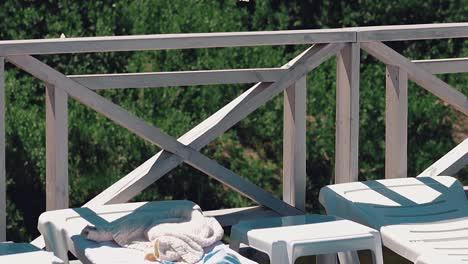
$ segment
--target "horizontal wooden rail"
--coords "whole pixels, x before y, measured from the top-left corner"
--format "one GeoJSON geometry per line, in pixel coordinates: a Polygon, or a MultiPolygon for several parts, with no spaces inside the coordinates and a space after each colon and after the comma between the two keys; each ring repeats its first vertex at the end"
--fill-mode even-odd
{"type": "MultiPolygon", "coordinates": [[[[94,90],[132,88],[163,87],[174,86],[206,85],[215,84],[235,84],[265,82],[274,82],[280,79],[283,74],[287,73],[287,69],[275,68],[261,68],[257,69],[236,69],[214,70],[166,72],[130,73],[106,74],[70,75],[68,77],[84,86],[94,90]]],[[[468,58],[455,58],[451,59],[412,60],[412,62],[434,74],[451,73],[459,73],[468,72],[468,58]]]]}
{"type": "Polygon", "coordinates": [[[413,60],[412,62],[419,66],[423,67],[425,69],[429,72],[433,74],[457,73],[464,73],[468,72],[468,58],[452,58],[448,59],[441,59],[419,60],[413,60]]]}
{"type": "Polygon", "coordinates": [[[221,84],[237,84],[244,83],[273,82],[277,81],[289,71],[287,69],[273,68],[264,68],[262,69],[239,69],[217,70],[167,72],[134,73],[116,74],[71,75],[68,77],[84,86],[94,90],[121,88],[138,88],[157,87],[180,86],[200,85],[221,84]]]}
{"type": "Polygon", "coordinates": [[[91,37],[25,40],[16,40],[0,41],[0,56],[19,55],[54,54],[96,52],[127,51],[156,50],[227,47],[257,46],[266,45],[287,45],[321,43],[352,42],[356,42],[356,30],[352,28],[343,28],[339,29],[290,30],[278,31],[240,32],[204,33],[170,34],[123,36],[91,37]]]}
{"type": "Polygon", "coordinates": [[[87,37],[49,39],[15,40],[0,41],[0,56],[21,55],[50,54],[126,51],[157,50],[203,48],[255,46],[268,45],[288,45],[322,43],[351,42],[416,40],[425,39],[460,38],[468,37],[468,23],[447,23],[443,24],[430,24],[362,27],[329,29],[294,30],[246,32],[200,33],[121,36],[87,37]]]}
{"type": "Polygon", "coordinates": [[[468,37],[468,23],[441,23],[439,24],[426,24],[404,25],[379,26],[365,27],[360,27],[358,28],[357,42],[378,41],[393,41],[414,40],[433,39],[456,38],[464,38],[468,37]]]}

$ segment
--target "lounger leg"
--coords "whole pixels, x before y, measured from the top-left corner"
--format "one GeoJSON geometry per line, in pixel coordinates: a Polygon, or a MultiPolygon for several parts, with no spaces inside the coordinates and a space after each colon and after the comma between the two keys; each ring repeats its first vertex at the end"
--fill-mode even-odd
{"type": "Polygon", "coordinates": [[[337,255],[335,254],[328,254],[324,255],[317,255],[316,258],[316,263],[319,264],[337,264],[337,255]]]}
{"type": "Polygon", "coordinates": [[[373,249],[372,247],[370,248],[371,250],[373,261],[374,264],[383,264],[383,255],[381,237],[379,234],[375,234],[374,237],[375,242],[373,246],[373,249]]]}
{"type": "Polygon", "coordinates": [[[289,259],[288,255],[286,250],[273,250],[269,256],[270,258],[270,264],[294,264],[293,260],[289,259]]]}
{"type": "Polygon", "coordinates": [[[239,252],[240,246],[240,235],[236,228],[232,228],[230,238],[230,242],[229,247],[233,250],[237,252],[239,252]]]}
{"type": "Polygon", "coordinates": [[[348,251],[344,252],[340,252],[339,251],[338,256],[340,263],[341,264],[358,264],[360,263],[358,255],[356,251],[348,251]]]}
{"type": "Polygon", "coordinates": [[[376,248],[373,250],[371,250],[372,254],[373,262],[375,264],[384,264],[383,259],[383,257],[382,248],[380,244],[377,244],[376,248]]]}
{"type": "Polygon", "coordinates": [[[233,250],[237,252],[239,252],[240,246],[240,242],[236,240],[237,241],[232,241],[232,239],[229,245],[229,247],[233,250]]]}

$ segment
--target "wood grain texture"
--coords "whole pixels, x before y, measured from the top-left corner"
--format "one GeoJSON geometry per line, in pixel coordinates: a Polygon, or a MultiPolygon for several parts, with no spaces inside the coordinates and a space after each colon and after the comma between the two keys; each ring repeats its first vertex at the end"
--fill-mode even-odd
{"type": "Polygon", "coordinates": [[[395,66],[387,65],[386,72],[386,122],[385,126],[386,130],[385,149],[385,178],[398,178],[407,177],[407,152],[408,108],[408,80],[407,73],[399,67],[395,66]]]}
{"type": "Polygon", "coordinates": [[[69,208],[69,194],[68,171],[68,97],[65,91],[50,84],[46,84],[46,172],[46,210],[53,210],[69,208]]]}
{"type": "MultiPolygon", "coordinates": [[[[167,151],[162,150],[116,182],[84,205],[88,207],[111,203],[122,203],[130,200],[146,188],[183,162],[181,158],[167,151]]],[[[268,83],[262,83],[253,86],[234,100],[229,103],[214,114],[193,128],[178,139],[180,142],[198,150],[213,140],[218,136],[235,124],[234,120],[226,118],[230,112],[234,111],[237,107],[241,107],[246,101],[252,100],[255,96],[271,85],[268,83]]]]}
{"type": "Polygon", "coordinates": [[[287,73],[286,69],[265,68],[261,69],[242,69],[220,70],[192,71],[168,72],[135,73],[115,74],[74,75],[67,76],[74,81],[79,83],[86,87],[95,90],[110,89],[159,87],[178,86],[206,85],[217,84],[235,84],[246,83],[269,82],[274,82],[280,79],[283,75],[287,73]]]}
{"type": "Polygon", "coordinates": [[[33,76],[62,89],[70,96],[85,105],[91,108],[144,139],[166,150],[175,154],[184,160],[188,164],[217,180],[248,198],[258,203],[285,215],[293,215],[302,213],[300,211],[272,195],[256,185],[241,177],[198,152],[198,151],[181,143],[176,139],[166,134],[157,128],[136,117],[124,109],[85,87],[73,81],[49,66],[30,56],[9,56],[8,60],[19,67],[33,75],[33,76]]]}
{"type": "Polygon", "coordinates": [[[366,27],[359,27],[357,33],[357,42],[378,41],[391,41],[412,40],[433,39],[456,38],[463,38],[468,37],[468,23],[436,23],[434,24],[425,24],[403,25],[376,26],[366,27]]]}
{"type": "Polygon", "coordinates": [[[52,54],[96,52],[127,51],[156,50],[181,49],[225,47],[259,46],[266,45],[283,45],[302,44],[352,42],[356,41],[356,30],[352,28],[340,28],[338,29],[287,30],[282,31],[234,32],[208,33],[169,34],[147,35],[121,36],[90,37],[46,39],[20,40],[12,40],[0,41],[0,56],[21,55],[52,54]]]}
{"type": "MultiPolygon", "coordinates": [[[[288,74],[283,78],[282,83],[258,83],[252,87],[221,109],[186,133],[177,140],[195,149],[200,149],[208,144],[217,137],[222,134],[249,114],[289,86],[293,82],[295,77],[288,74]]],[[[109,203],[119,203],[128,201],[172,169],[181,163],[182,159],[171,153],[165,151],[161,151],[98,195],[84,206],[91,206],[109,203]]],[[[281,68],[286,69],[290,72],[303,76],[308,71],[313,69],[332,56],[344,46],[344,44],[331,44],[327,45],[317,45],[312,49],[308,49],[286,64],[281,68]]]]}
{"type": "Polygon", "coordinates": [[[304,76],[284,91],[283,129],[283,200],[289,204],[305,212],[306,190],[306,98],[307,94],[306,85],[306,76],[304,76]]]}
{"type": "Polygon", "coordinates": [[[359,119],[359,78],[360,56],[360,50],[359,43],[352,43],[347,45],[337,56],[337,76],[336,99],[336,126],[335,161],[335,183],[341,183],[358,181],[358,163],[359,119]]]}
{"type": "Polygon", "coordinates": [[[387,26],[364,27],[329,29],[293,30],[276,31],[242,32],[200,33],[118,36],[67,38],[20,40],[12,40],[0,41],[0,56],[19,55],[53,54],[95,52],[130,51],[174,49],[253,46],[270,45],[283,45],[325,43],[338,43],[369,41],[388,41],[468,37],[468,23],[447,23],[445,24],[430,24],[387,26]]]}
{"type": "Polygon", "coordinates": [[[441,59],[419,60],[413,60],[412,62],[419,66],[423,68],[427,71],[433,74],[459,73],[464,73],[468,72],[468,58],[451,58],[449,59],[441,59]]]}
{"type": "Polygon", "coordinates": [[[417,66],[417,65],[381,42],[361,42],[361,47],[367,52],[378,59],[387,64],[398,66],[408,73],[408,78],[435,95],[445,102],[449,104],[459,111],[468,116],[468,98],[464,94],[460,92],[422,68],[417,66]]]}

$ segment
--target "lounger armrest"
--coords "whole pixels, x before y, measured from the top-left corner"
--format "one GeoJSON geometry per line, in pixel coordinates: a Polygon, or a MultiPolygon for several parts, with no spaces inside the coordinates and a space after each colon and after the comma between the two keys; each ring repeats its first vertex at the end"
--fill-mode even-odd
{"type": "Polygon", "coordinates": [[[38,222],[38,228],[39,232],[43,235],[47,250],[53,252],[55,256],[61,259],[66,263],[68,263],[68,237],[65,231],[62,227],[66,225],[66,219],[77,215],[72,209],[66,209],[62,210],[52,211],[46,212],[40,215],[38,222]]]}

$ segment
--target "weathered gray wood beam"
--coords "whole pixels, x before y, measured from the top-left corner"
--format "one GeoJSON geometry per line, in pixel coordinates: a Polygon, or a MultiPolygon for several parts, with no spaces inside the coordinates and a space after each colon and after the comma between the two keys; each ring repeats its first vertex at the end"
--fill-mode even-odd
{"type": "Polygon", "coordinates": [[[418,60],[413,60],[412,62],[419,66],[420,66],[429,72],[433,74],[459,73],[464,73],[468,72],[468,58],[450,58],[448,59],[440,59],[418,60]]]}
{"type": "Polygon", "coordinates": [[[468,165],[468,138],[462,142],[441,158],[417,176],[436,176],[440,175],[449,176],[453,176],[467,165],[468,165]]]}
{"type": "Polygon", "coordinates": [[[304,76],[289,87],[284,92],[283,129],[283,200],[289,204],[305,212],[306,190],[306,98],[307,94],[306,87],[306,76],[304,76]]]}
{"type": "Polygon", "coordinates": [[[186,163],[210,176],[228,186],[252,200],[285,215],[302,213],[301,211],[285,203],[264,190],[248,181],[203,155],[194,149],[181,143],[174,138],[166,134],[159,129],[134,116],[124,109],[85,87],[71,80],[64,75],[36,59],[30,56],[9,56],[8,60],[22,69],[28,72],[37,78],[54,85],[64,90],[70,96],[87,106],[102,114],[118,124],[124,127],[148,141],[162,148],[175,154],[183,159],[186,163]]]}
{"type": "Polygon", "coordinates": [[[385,145],[385,179],[407,177],[407,157],[408,103],[408,80],[407,73],[399,67],[390,65],[387,65],[386,70],[386,106],[385,145]]]}
{"type": "MultiPolygon", "coordinates": [[[[286,75],[287,80],[280,84],[276,83],[258,83],[252,87],[221,109],[186,133],[177,140],[195,149],[200,149],[222,134],[249,114],[269,100],[276,94],[287,88],[294,81],[292,76],[286,75]]],[[[182,162],[180,158],[166,151],[161,151],[98,195],[84,206],[103,205],[101,204],[127,202],[143,190],[182,162]]],[[[302,75],[316,67],[339,51],[345,45],[341,44],[330,44],[326,45],[316,45],[313,49],[304,52],[282,67],[288,69],[296,74],[299,73],[302,75]],[[303,64],[306,54],[310,55],[306,67],[303,64]]]]}
{"type": "Polygon", "coordinates": [[[433,39],[456,38],[463,38],[468,37],[468,23],[439,23],[435,24],[425,24],[403,25],[380,26],[362,27],[357,28],[357,42],[376,41],[393,41],[412,40],[433,39]]]}
{"type": "Polygon", "coordinates": [[[341,183],[358,181],[358,163],[359,129],[359,79],[360,57],[360,50],[359,43],[352,43],[347,45],[337,56],[337,76],[336,99],[336,126],[335,161],[335,183],[341,183]]]}
{"type": "Polygon", "coordinates": [[[122,36],[92,37],[47,39],[13,40],[0,41],[0,56],[19,55],[50,54],[96,52],[127,51],[174,49],[250,46],[325,43],[372,41],[393,41],[427,39],[456,38],[468,37],[468,23],[443,23],[441,24],[432,24],[362,27],[329,29],[296,30],[274,31],[245,32],[199,33],[122,36]]]}
{"type": "Polygon", "coordinates": [[[235,84],[246,83],[269,82],[275,82],[288,72],[286,69],[266,68],[261,69],[241,69],[219,70],[193,71],[167,72],[134,73],[116,74],[72,75],[68,77],[74,81],[79,83],[88,88],[95,90],[108,89],[160,87],[175,86],[209,85],[212,84],[235,84]]]}
{"type": "Polygon", "coordinates": [[[68,162],[68,97],[65,91],[50,84],[46,84],[46,172],[46,210],[54,210],[68,208],[69,204],[68,162]]]}
{"type": "Polygon", "coordinates": [[[73,38],[44,39],[22,40],[14,40],[0,41],[0,56],[19,55],[52,54],[71,53],[98,52],[125,51],[156,50],[226,47],[258,46],[265,45],[282,45],[324,43],[351,42],[356,41],[356,30],[352,28],[341,28],[339,29],[288,30],[282,31],[235,32],[207,33],[167,34],[124,36],[89,37],[73,38]]]}
{"type": "Polygon", "coordinates": [[[409,60],[400,54],[384,44],[380,42],[364,42],[360,45],[365,51],[385,63],[390,65],[394,65],[398,66],[408,73],[408,78],[438,97],[443,101],[453,106],[457,110],[468,116],[468,98],[463,94],[446,83],[409,60]]]}

